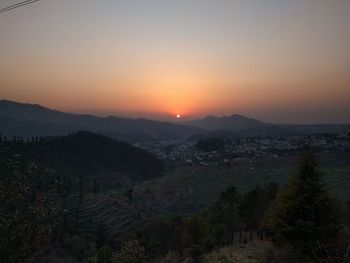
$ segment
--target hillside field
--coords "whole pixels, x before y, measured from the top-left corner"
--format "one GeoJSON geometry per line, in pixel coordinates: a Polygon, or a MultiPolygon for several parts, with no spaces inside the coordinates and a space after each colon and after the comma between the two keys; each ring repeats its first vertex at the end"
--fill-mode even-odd
{"type": "MultiPolygon", "coordinates": [[[[285,184],[289,175],[293,173],[298,156],[293,155],[283,157],[254,160],[229,166],[208,166],[210,167],[200,166],[195,167],[189,166],[178,167],[171,173],[169,172],[163,177],[153,180],[146,181],[135,187],[135,195],[138,201],[154,213],[164,215],[171,214],[190,215],[204,209],[217,200],[219,196],[228,186],[233,185],[242,193],[246,192],[258,184],[261,185],[271,182],[275,182],[281,185],[285,184]]],[[[345,200],[350,200],[350,153],[323,152],[318,154],[319,158],[320,166],[325,175],[325,180],[336,195],[345,200]]]]}

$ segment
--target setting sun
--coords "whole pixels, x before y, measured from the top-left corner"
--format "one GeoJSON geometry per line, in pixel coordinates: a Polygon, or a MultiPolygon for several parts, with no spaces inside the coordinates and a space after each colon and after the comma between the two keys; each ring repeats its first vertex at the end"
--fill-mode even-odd
{"type": "Polygon", "coordinates": [[[158,0],[141,1],[33,0],[0,0],[0,262],[140,262],[232,262],[239,258],[246,262],[350,262],[350,73],[350,0],[320,0],[316,1],[276,0],[215,0],[188,1],[158,0]]]}

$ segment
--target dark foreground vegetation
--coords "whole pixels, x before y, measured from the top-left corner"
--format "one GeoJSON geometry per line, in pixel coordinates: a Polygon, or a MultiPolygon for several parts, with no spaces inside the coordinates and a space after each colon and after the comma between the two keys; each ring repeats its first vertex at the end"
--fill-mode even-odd
{"type": "MultiPolygon", "coordinates": [[[[17,138],[12,142],[1,140],[0,157],[0,262],[96,262],[100,263],[185,262],[207,262],[207,255],[223,247],[244,247],[253,240],[272,243],[271,248],[260,258],[260,262],[289,262],[293,263],[306,262],[346,262],[349,258],[349,204],[343,204],[328,189],[318,168],[316,158],[308,148],[300,158],[294,173],[290,178],[287,185],[281,187],[274,183],[258,185],[246,193],[239,193],[235,186],[228,187],[212,205],[196,215],[184,218],[178,216],[158,217],[139,208],[133,199],[133,189],[124,187],[136,182],[162,176],[162,164],[152,155],[124,143],[119,143],[101,136],[82,132],[67,137],[34,139],[26,143],[17,138]],[[111,194],[111,189],[122,189],[121,194],[115,193],[111,194]]],[[[218,262],[236,262],[222,256],[218,262]]]]}

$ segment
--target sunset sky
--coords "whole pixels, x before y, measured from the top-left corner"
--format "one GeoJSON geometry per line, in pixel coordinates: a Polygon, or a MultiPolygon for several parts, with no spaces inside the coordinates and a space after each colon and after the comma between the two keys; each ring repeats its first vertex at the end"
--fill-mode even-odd
{"type": "MultiPolygon", "coordinates": [[[[0,14],[0,98],[38,104],[61,110],[102,115],[114,115],[176,120],[177,113],[187,119],[213,115],[228,115],[236,113],[274,122],[305,123],[341,123],[350,122],[350,1],[346,0],[269,0],[263,1],[235,0],[124,0],[42,0],[33,4],[0,14]]],[[[0,8],[17,2],[13,0],[2,0],[0,8]]]]}

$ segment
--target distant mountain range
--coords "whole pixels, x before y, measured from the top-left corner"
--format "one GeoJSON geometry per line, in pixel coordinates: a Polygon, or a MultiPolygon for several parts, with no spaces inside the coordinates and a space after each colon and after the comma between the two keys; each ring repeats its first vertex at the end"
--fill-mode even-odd
{"type": "Polygon", "coordinates": [[[187,122],[184,124],[197,127],[208,132],[201,137],[246,137],[259,135],[266,136],[299,136],[317,133],[329,133],[346,131],[350,132],[350,124],[277,124],[265,122],[255,119],[236,114],[221,117],[209,116],[203,119],[199,119],[187,122]]]}
{"type": "Polygon", "coordinates": [[[26,137],[37,136],[51,136],[68,134],[80,130],[84,130],[102,134],[115,139],[129,142],[144,141],[155,139],[176,139],[185,138],[192,135],[199,134],[203,132],[200,128],[196,127],[165,122],[142,119],[132,119],[116,117],[112,116],[108,117],[99,117],[91,115],[85,115],[61,112],[56,110],[49,109],[36,104],[27,104],[4,100],[0,100],[0,133],[6,136],[13,136],[13,135],[26,137]]]}
{"type": "Polygon", "coordinates": [[[209,116],[203,119],[199,119],[186,122],[180,124],[144,119],[132,119],[112,116],[106,117],[68,113],[58,111],[46,108],[36,104],[29,104],[21,103],[5,100],[0,100],[0,133],[6,136],[14,136],[14,135],[26,137],[63,135],[82,130],[98,133],[115,139],[132,143],[156,140],[160,140],[183,139],[189,137],[198,135],[214,137],[217,136],[237,136],[239,137],[261,135],[270,136],[282,136],[301,135],[324,132],[329,132],[350,131],[350,124],[341,124],[337,125],[329,124],[312,125],[280,124],[269,123],[235,114],[221,117],[209,116]]]}
{"type": "Polygon", "coordinates": [[[198,127],[207,131],[224,130],[231,131],[235,132],[245,130],[254,129],[271,125],[255,119],[245,117],[237,114],[234,114],[230,116],[217,117],[213,116],[208,116],[203,119],[199,119],[187,122],[185,124],[193,126],[198,127]]]}
{"type": "Polygon", "coordinates": [[[207,131],[206,136],[238,136],[238,137],[262,135],[269,136],[283,136],[304,135],[316,133],[324,133],[333,132],[350,131],[350,124],[277,124],[264,122],[256,119],[250,118],[236,114],[232,114],[234,115],[221,117],[209,116],[203,119],[199,119],[187,122],[185,124],[197,127],[207,131]]]}

